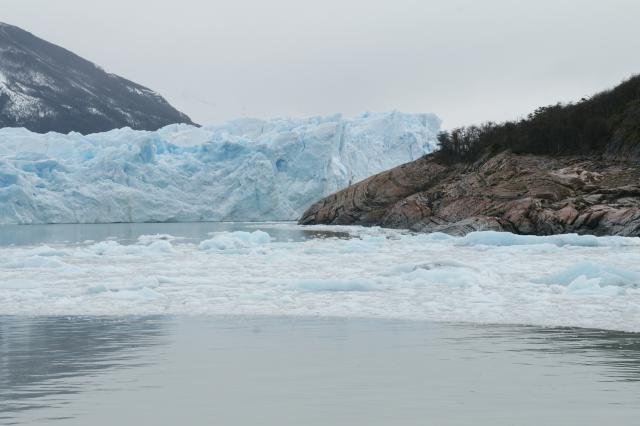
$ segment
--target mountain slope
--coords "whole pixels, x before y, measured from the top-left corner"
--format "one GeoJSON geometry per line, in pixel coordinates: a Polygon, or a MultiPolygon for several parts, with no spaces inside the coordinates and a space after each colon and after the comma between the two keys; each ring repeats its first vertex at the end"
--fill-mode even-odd
{"type": "Polygon", "coordinates": [[[192,123],[189,117],[173,108],[167,101],[154,91],[113,74],[109,74],[94,64],[65,49],[41,39],[17,27],[0,22],[0,127],[24,127],[32,131],[42,133],[53,131],[64,133],[75,131],[85,134],[99,132],[124,127],[143,130],[154,130],[172,123],[192,123]]]}

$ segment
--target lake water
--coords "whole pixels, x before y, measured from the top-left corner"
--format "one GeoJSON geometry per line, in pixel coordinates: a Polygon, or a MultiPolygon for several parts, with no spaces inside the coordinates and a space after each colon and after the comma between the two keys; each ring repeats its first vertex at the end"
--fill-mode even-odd
{"type": "Polygon", "coordinates": [[[566,236],[547,238],[481,233],[462,238],[353,227],[299,227],[291,223],[247,224],[177,224],[53,225],[0,228],[0,424],[109,425],[113,424],[368,425],[554,425],[637,424],[640,413],[640,248],[637,239],[566,236]]]}
{"type": "Polygon", "coordinates": [[[311,238],[332,235],[345,235],[338,232],[326,232],[315,230],[307,230],[301,227],[293,226],[292,222],[266,222],[257,223],[245,222],[241,223],[227,222],[196,222],[192,223],[122,223],[100,224],[63,224],[41,225],[0,225],[0,247],[7,246],[24,246],[44,244],[76,244],[88,241],[101,241],[109,239],[116,240],[124,244],[135,243],[141,235],[169,234],[184,242],[199,242],[207,238],[211,232],[228,232],[241,230],[250,231],[263,227],[268,227],[275,238],[282,240],[301,241],[311,238]],[[279,224],[291,226],[278,227],[279,224]]]}
{"type": "Polygon", "coordinates": [[[595,425],[599,424],[636,425],[640,414],[640,337],[635,334],[591,330],[501,326],[481,326],[404,321],[321,318],[242,317],[160,317],[117,318],[83,317],[5,317],[0,319],[0,421],[4,424],[121,425],[153,424],[316,425],[459,425],[595,425]]]}

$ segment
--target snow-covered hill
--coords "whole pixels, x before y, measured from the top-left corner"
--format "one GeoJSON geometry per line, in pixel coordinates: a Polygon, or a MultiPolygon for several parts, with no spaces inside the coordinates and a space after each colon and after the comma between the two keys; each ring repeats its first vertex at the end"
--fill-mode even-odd
{"type": "Polygon", "coordinates": [[[137,129],[155,130],[172,123],[192,123],[188,117],[175,109],[157,93],[145,87],[105,71],[96,65],[63,48],[41,39],[22,29],[0,22],[0,127],[24,127],[37,132],[57,131],[62,132],[77,131],[85,134],[128,126],[137,129]]]}
{"type": "Polygon", "coordinates": [[[0,223],[73,223],[226,220],[295,220],[310,204],[329,194],[378,172],[415,159],[435,149],[440,120],[433,114],[392,113],[368,113],[348,120],[339,115],[321,118],[261,120],[257,119],[241,119],[224,124],[199,128],[183,124],[167,126],[156,132],[136,131],[127,128],[84,136],[77,133],[65,135],[55,133],[37,134],[24,129],[0,128],[0,223]]]}

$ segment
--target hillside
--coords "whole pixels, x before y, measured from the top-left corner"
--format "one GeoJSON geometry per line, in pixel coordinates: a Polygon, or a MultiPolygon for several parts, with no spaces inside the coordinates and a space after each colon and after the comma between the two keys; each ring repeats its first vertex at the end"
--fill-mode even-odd
{"type": "Polygon", "coordinates": [[[640,158],[640,76],[635,76],[625,81],[616,87],[575,103],[557,104],[539,108],[524,119],[500,124],[486,123],[480,126],[463,127],[439,134],[441,149],[438,155],[444,161],[475,161],[483,156],[495,154],[507,150],[517,153],[558,155],[575,154],[597,154],[604,155],[608,158],[640,158]]]}
{"type": "Polygon", "coordinates": [[[189,117],[173,108],[165,99],[152,90],[113,74],[109,74],[96,65],[63,48],[41,39],[17,27],[0,22],[0,127],[24,127],[39,134],[51,131],[62,133],[73,131],[87,134],[125,127],[142,130],[155,130],[172,123],[184,123],[193,124],[189,117]]]}
{"type": "Polygon", "coordinates": [[[460,235],[479,230],[492,230],[541,235],[569,233],[608,235],[640,236],[640,78],[634,77],[614,89],[575,104],[557,105],[539,109],[524,120],[497,125],[491,123],[478,127],[473,126],[439,134],[440,150],[417,160],[376,175],[321,200],[310,207],[300,219],[300,224],[357,224],[409,229],[422,232],[441,232],[460,235]]]}

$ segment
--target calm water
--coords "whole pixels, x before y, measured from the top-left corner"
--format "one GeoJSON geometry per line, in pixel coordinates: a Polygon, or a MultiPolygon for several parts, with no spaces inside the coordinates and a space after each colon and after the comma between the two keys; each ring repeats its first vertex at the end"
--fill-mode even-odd
{"type": "Polygon", "coordinates": [[[240,230],[247,231],[254,231],[258,229],[268,228],[271,236],[278,240],[285,241],[301,241],[309,238],[347,235],[333,232],[311,231],[293,228],[289,229],[279,227],[276,225],[295,222],[265,222],[261,223],[241,222],[194,222],[192,223],[125,223],[103,224],[64,224],[42,225],[0,225],[0,247],[46,244],[81,243],[89,241],[101,241],[109,239],[117,240],[121,243],[134,243],[141,235],[168,234],[179,238],[179,242],[198,242],[208,238],[209,233],[240,230]]]}
{"type": "Polygon", "coordinates": [[[3,317],[0,323],[0,422],[6,424],[111,425],[115,424],[194,425],[217,424],[393,425],[454,424],[497,425],[594,425],[599,424],[636,425],[640,414],[640,337],[633,334],[573,329],[543,329],[531,327],[495,327],[377,320],[253,317],[236,318],[206,317],[86,318],[43,317],[39,318],[3,317]]]}

